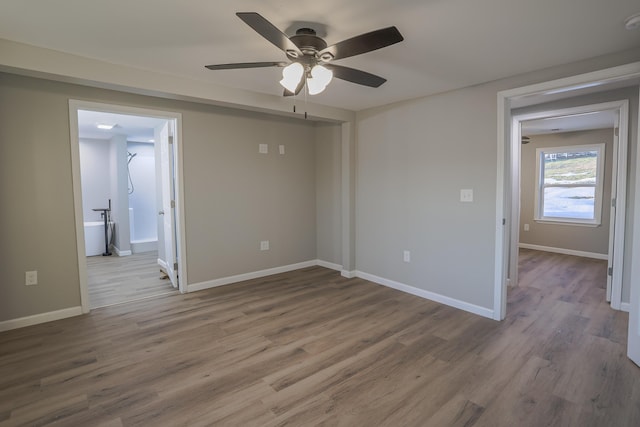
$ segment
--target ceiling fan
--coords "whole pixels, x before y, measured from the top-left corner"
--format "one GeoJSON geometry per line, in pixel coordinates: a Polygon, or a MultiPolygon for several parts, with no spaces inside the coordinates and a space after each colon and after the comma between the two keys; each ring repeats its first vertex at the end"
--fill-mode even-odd
{"type": "Polygon", "coordinates": [[[345,40],[330,46],[310,28],[299,28],[294,36],[289,37],[259,14],[255,12],[237,12],[237,16],[258,33],[285,53],[289,61],[238,63],[211,65],[205,67],[211,70],[220,70],[271,67],[283,67],[283,79],[279,82],[285,88],[284,95],[289,96],[299,93],[306,85],[309,94],[313,95],[322,92],[334,77],[357,84],[372,87],[380,87],[387,79],[364,71],[333,64],[332,61],[354,56],[382,48],[403,41],[403,37],[395,26],[377,30],[345,40]]]}

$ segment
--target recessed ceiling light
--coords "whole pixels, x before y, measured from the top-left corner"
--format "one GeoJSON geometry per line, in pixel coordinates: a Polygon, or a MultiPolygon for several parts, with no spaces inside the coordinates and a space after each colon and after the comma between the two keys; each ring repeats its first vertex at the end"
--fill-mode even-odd
{"type": "Polygon", "coordinates": [[[95,126],[99,129],[107,130],[111,130],[115,125],[116,124],[107,124],[99,123],[95,126]]]}
{"type": "Polygon", "coordinates": [[[634,30],[640,28],[640,13],[635,13],[637,14],[632,15],[625,20],[625,28],[628,30],[634,30]]]}

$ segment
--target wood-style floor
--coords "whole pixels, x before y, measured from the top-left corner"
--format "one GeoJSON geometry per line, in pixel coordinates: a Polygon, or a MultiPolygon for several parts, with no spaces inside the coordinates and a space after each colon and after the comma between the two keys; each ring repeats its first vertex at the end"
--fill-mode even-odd
{"type": "Polygon", "coordinates": [[[510,291],[507,320],[497,322],[358,279],[344,279],[336,272],[316,267],[185,295],[176,295],[101,308],[88,315],[11,331],[0,334],[0,425],[127,426],[495,426],[640,426],[640,369],[626,358],[627,314],[611,310],[605,302],[605,262],[526,250],[522,252],[520,287],[510,291]]]}
{"type": "Polygon", "coordinates": [[[114,255],[106,257],[100,256],[87,257],[88,284],[90,307],[95,308],[137,300],[169,293],[179,293],[163,275],[157,262],[158,256],[156,250],[122,257],[114,255]]]}

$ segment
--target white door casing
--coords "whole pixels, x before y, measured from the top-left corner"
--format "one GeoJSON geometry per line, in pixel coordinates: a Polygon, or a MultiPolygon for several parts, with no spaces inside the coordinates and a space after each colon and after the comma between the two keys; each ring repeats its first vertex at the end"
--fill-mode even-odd
{"type": "Polygon", "coordinates": [[[174,169],[173,144],[173,137],[171,122],[167,120],[160,130],[160,153],[162,197],[162,209],[159,213],[163,225],[164,253],[158,255],[161,260],[173,287],[178,287],[178,277],[176,257],[175,220],[175,196],[173,174],[174,169]]]}
{"type": "MultiPolygon", "coordinates": [[[[628,341],[627,355],[634,363],[640,366],[640,263],[634,261],[631,266],[630,293],[630,306],[628,332],[628,341]]],[[[634,214],[633,223],[635,224],[632,245],[632,252],[634,260],[640,258],[636,254],[640,253],[640,227],[637,226],[640,222],[640,197],[637,195],[640,184],[640,174],[636,168],[636,183],[635,181],[636,194],[634,206],[634,214]]],[[[636,166],[640,165],[640,150],[636,151],[636,166]]],[[[638,114],[638,135],[640,135],[640,108],[638,114]]]]}

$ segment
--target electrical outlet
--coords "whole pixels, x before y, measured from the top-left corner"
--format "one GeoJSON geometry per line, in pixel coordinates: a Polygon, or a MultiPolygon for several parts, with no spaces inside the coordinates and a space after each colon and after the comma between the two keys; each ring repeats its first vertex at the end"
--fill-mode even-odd
{"type": "Polygon", "coordinates": [[[25,285],[28,286],[37,285],[38,281],[37,276],[37,271],[27,271],[25,274],[25,285]]]}
{"type": "Polygon", "coordinates": [[[403,253],[403,260],[405,263],[409,263],[411,258],[410,251],[406,250],[403,253]]]}
{"type": "Polygon", "coordinates": [[[261,241],[260,244],[260,250],[263,251],[269,250],[269,241],[261,241]]]}

